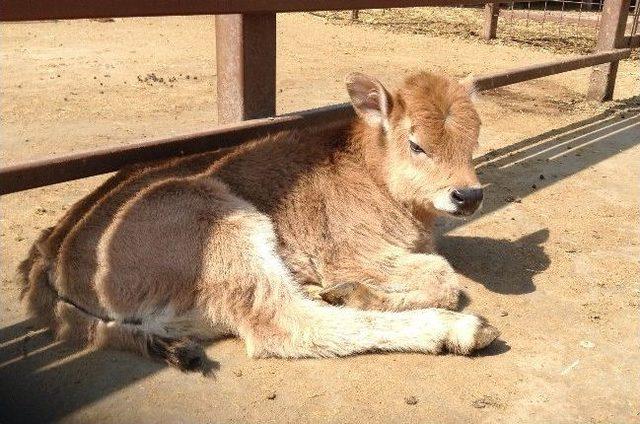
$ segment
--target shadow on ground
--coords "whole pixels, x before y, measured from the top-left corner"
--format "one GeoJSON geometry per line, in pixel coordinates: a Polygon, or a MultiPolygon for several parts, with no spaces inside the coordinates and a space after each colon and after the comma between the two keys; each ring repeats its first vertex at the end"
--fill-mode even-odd
{"type": "Polygon", "coordinates": [[[81,351],[70,345],[53,341],[50,332],[43,328],[39,328],[29,319],[0,330],[0,420],[3,424],[14,423],[35,423],[54,422],[84,406],[91,404],[126,386],[132,385],[163,368],[162,364],[137,358],[125,352],[81,351]]]}
{"type": "MultiPolygon", "coordinates": [[[[490,152],[475,160],[480,180],[485,184],[485,201],[482,214],[488,214],[500,209],[513,202],[519,202],[528,195],[558,182],[640,143],[640,96],[636,96],[596,116],[519,142],[490,152]]],[[[495,292],[505,294],[523,294],[535,291],[532,277],[548,268],[551,259],[544,251],[544,244],[550,236],[547,228],[541,228],[514,241],[489,238],[448,236],[447,233],[469,221],[443,221],[438,223],[438,250],[451,261],[457,271],[495,292]]]]}
{"type": "Polygon", "coordinates": [[[465,237],[451,236],[443,237],[439,245],[439,250],[451,263],[458,272],[475,281],[481,283],[492,291],[503,294],[522,294],[534,292],[533,276],[549,267],[550,261],[542,246],[549,236],[549,231],[544,228],[514,241],[481,237],[465,237]]]}
{"type": "MultiPolygon", "coordinates": [[[[53,342],[46,329],[38,328],[30,319],[0,330],[0,423],[48,422],[58,420],[123,388],[132,385],[164,368],[163,365],[121,352],[79,351],[68,345],[53,342]]],[[[624,115],[616,114],[616,108],[587,120],[563,127],[491,152],[477,159],[477,166],[483,182],[487,184],[487,197],[483,213],[490,213],[527,196],[534,190],[546,187],[640,143],[640,97],[635,97],[619,108],[636,106],[635,110],[627,110],[624,115]]],[[[439,229],[444,235],[439,243],[441,251],[450,259],[458,271],[498,293],[520,294],[534,291],[533,276],[547,268],[550,260],[544,251],[544,244],[550,234],[543,227],[514,241],[477,237],[446,236],[447,231],[464,224],[456,222],[441,225],[439,229]]],[[[506,345],[497,344],[486,354],[494,354],[509,350],[506,345]]]]}

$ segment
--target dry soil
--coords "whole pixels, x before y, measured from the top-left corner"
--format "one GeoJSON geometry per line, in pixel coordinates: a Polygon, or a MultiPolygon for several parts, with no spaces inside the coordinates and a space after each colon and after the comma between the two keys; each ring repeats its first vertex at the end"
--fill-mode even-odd
{"type": "MultiPolygon", "coordinates": [[[[640,413],[639,276],[640,79],[637,60],[621,62],[615,101],[602,105],[585,101],[589,70],[576,71],[501,89],[482,95],[478,104],[484,123],[477,163],[488,196],[483,212],[473,220],[439,224],[440,248],[460,272],[471,301],[465,309],[486,315],[502,332],[501,341],[476,357],[430,356],[415,354],[365,355],[342,360],[248,360],[239,340],[228,340],[213,344],[206,351],[220,366],[212,377],[182,373],[126,353],[81,351],[52,341],[46,331],[33,327],[18,302],[18,289],[11,282],[13,271],[40,230],[54,223],[67,207],[98,185],[105,175],[1,197],[0,243],[2,247],[0,313],[0,422],[258,422],[262,423],[417,422],[638,422],[640,413]]],[[[214,18],[170,18],[1,24],[1,160],[4,166],[28,159],[211,128],[216,123],[216,84],[214,18]]],[[[378,28],[333,25],[314,15],[291,14],[278,17],[278,112],[293,111],[347,100],[342,78],[353,69],[372,73],[391,85],[415,69],[425,69],[462,76],[559,58],[558,54],[531,48],[417,34],[390,33],[378,28]]]]}

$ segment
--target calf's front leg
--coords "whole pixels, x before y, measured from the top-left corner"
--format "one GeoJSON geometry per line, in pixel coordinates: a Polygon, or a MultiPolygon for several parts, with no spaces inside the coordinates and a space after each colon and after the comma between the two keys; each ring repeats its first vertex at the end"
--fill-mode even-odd
{"type": "MultiPolygon", "coordinates": [[[[405,253],[392,260],[381,261],[380,269],[387,268],[387,272],[383,273],[379,279],[367,279],[338,282],[320,292],[320,297],[327,302],[334,305],[342,305],[360,309],[396,311],[429,308],[457,309],[461,292],[457,275],[449,263],[441,256],[434,254],[425,254],[405,253]],[[390,268],[387,263],[393,263],[390,268]],[[385,268],[381,263],[387,264],[385,268]]],[[[362,270],[361,275],[376,275],[368,270],[362,270]]]]}
{"type": "Polygon", "coordinates": [[[344,356],[373,351],[394,352],[452,353],[466,355],[487,346],[500,335],[499,331],[490,325],[481,317],[438,309],[395,312],[365,311],[322,305],[307,299],[296,299],[292,302],[282,305],[272,321],[253,322],[251,326],[241,326],[240,335],[247,344],[248,353],[254,357],[287,357],[291,358],[344,356]]]}

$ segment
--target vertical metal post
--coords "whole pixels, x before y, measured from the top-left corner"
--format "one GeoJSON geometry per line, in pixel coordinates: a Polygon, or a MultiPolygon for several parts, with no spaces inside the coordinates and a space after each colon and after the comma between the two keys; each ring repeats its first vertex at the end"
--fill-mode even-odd
{"type": "Polygon", "coordinates": [[[220,124],[230,123],[250,119],[275,115],[276,77],[276,17],[274,13],[239,15],[216,15],[217,98],[218,108],[218,120],[220,124]]]}
{"type": "Polygon", "coordinates": [[[485,6],[484,18],[483,37],[486,40],[495,39],[497,30],[498,20],[500,8],[500,3],[487,3],[485,6]]]}
{"type": "MultiPolygon", "coordinates": [[[[605,0],[604,2],[598,35],[597,48],[600,51],[623,47],[624,41],[624,35],[629,8],[630,4],[630,0],[605,0]]],[[[618,61],[616,61],[594,67],[592,71],[588,93],[588,98],[601,101],[612,100],[618,66],[618,61]]]]}

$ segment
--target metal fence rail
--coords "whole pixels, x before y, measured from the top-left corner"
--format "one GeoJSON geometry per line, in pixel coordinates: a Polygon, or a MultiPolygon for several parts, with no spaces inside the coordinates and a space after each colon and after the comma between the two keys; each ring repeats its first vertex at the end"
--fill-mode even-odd
{"type": "Polygon", "coordinates": [[[0,168],[0,195],[86,177],[115,171],[127,165],[205,152],[232,146],[279,131],[303,127],[307,128],[330,122],[335,125],[346,124],[353,118],[355,114],[350,104],[340,104],[331,106],[279,116],[274,118],[263,118],[244,121],[232,124],[223,125],[213,130],[194,134],[133,143],[122,146],[93,150],[55,157],[25,162],[16,165],[0,168]]]}
{"type": "MultiPolygon", "coordinates": [[[[354,117],[350,104],[337,105],[270,118],[266,117],[275,115],[275,36],[276,32],[275,13],[283,12],[401,7],[484,4],[488,2],[475,0],[354,0],[347,2],[340,0],[313,1],[309,0],[138,0],[3,0],[0,4],[0,21],[178,15],[216,14],[217,79],[219,120],[223,125],[211,131],[43,159],[0,168],[0,195],[114,171],[125,165],[208,151],[239,144],[276,131],[332,123],[341,125],[354,117]]],[[[613,92],[618,61],[630,56],[630,48],[640,43],[637,35],[624,36],[630,0],[605,0],[598,36],[598,52],[577,57],[512,69],[477,77],[476,84],[481,91],[581,68],[598,65],[592,73],[589,96],[601,100],[610,99],[613,92]]],[[[489,32],[498,6],[487,5],[489,24],[484,33],[489,32]]],[[[637,28],[637,6],[634,21],[637,28]]]]}
{"type": "Polygon", "coordinates": [[[60,19],[98,18],[144,16],[251,14],[260,14],[336,10],[393,8],[428,6],[473,5],[488,3],[483,0],[353,0],[346,1],[342,0],[199,0],[72,0],[3,0],[0,4],[0,20],[5,21],[14,21],[60,19]]]}

